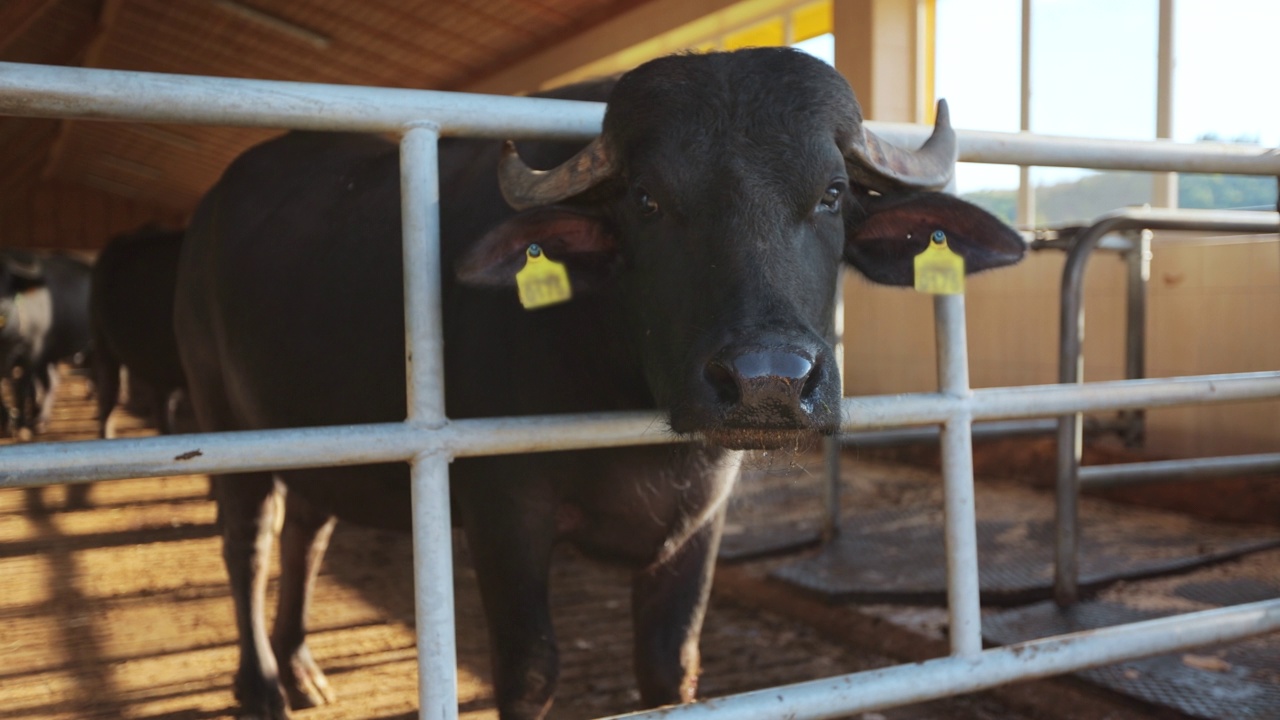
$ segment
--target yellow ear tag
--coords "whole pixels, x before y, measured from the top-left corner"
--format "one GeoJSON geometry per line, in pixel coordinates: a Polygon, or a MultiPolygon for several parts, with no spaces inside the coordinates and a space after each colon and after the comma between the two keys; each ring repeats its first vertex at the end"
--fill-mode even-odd
{"type": "Polygon", "coordinates": [[[521,305],[528,311],[565,302],[571,299],[572,291],[567,271],[565,265],[547,258],[539,245],[533,244],[526,250],[526,266],[516,274],[518,293],[521,305]]]}
{"type": "Polygon", "coordinates": [[[945,232],[938,230],[932,233],[928,247],[914,259],[914,287],[919,292],[937,295],[963,294],[964,290],[965,269],[964,258],[949,249],[945,232]]]}

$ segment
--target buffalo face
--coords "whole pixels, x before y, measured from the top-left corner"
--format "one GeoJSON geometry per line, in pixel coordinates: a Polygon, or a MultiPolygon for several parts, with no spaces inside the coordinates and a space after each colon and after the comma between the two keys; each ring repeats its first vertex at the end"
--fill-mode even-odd
{"type": "Polygon", "coordinates": [[[906,152],[867,132],[851,88],[832,68],[806,55],[785,49],[758,49],[732,53],[674,56],[651,62],[622,77],[611,93],[602,136],[561,166],[544,172],[530,170],[509,145],[499,172],[505,196],[521,213],[481,239],[459,269],[464,283],[509,283],[529,243],[542,244],[550,257],[568,264],[575,287],[613,294],[656,403],[668,411],[672,429],[730,448],[767,448],[796,443],[803,436],[833,433],[839,427],[841,388],[833,350],[833,310],[842,258],[879,283],[912,285],[914,256],[925,249],[931,232],[943,229],[971,272],[1017,261],[1023,243],[1009,228],[976,207],[932,190],[949,182],[957,152],[943,104],[934,136],[919,150],[906,152]]]}
{"type": "Polygon", "coordinates": [[[828,133],[767,134],[778,139],[772,144],[753,142],[746,131],[711,137],[709,127],[674,122],[681,108],[671,108],[674,117],[653,124],[660,132],[628,139],[623,187],[612,207],[623,265],[617,281],[648,383],[661,407],[668,409],[673,431],[699,434],[728,447],[768,447],[794,441],[796,434],[832,433],[839,425],[840,382],[832,349],[834,300],[843,239],[840,205],[849,182],[838,148],[828,133]]]}

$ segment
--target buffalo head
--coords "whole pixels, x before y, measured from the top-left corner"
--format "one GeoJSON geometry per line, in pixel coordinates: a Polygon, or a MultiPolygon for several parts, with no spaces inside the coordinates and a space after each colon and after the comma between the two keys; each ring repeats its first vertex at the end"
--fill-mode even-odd
{"type": "Polygon", "coordinates": [[[1024,244],[1014,231],[975,206],[938,192],[952,177],[957,150],[945,103],[939,103],[935,132],[922,148],[912,151],[894,146],[863,127],[860,108],[848,84],[831,66],[789,49],[754,49],[735,52],[673,56],[652,61],[622,76],[609,96],[603,134],[566,163],[547,171],[530,170],[509,143],[499,170],[503,194],[520,213],[486,235],[463,261],[458,274],[465,283],[510,284],[530,243],[542,244],[549,257],[567,263],[575,289],[615,292],[649,386],[675,432],[697,434],[726,447],[776,447],[803,434],[833,433],[839,426],[841,387],[831,343],[839,263],[847,261],[875,283],[912,285],[914,257],[925,249],[933,232],[942,229],[970,272],[1017,262],[1024,244]]]}

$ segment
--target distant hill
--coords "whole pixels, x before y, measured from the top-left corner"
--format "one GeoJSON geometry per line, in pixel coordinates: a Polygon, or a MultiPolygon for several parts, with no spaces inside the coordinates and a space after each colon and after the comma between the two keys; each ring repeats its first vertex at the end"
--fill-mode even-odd
{"type": "MultiPolygon", "coordinates": [[[[1086,223],[1106,212],[1129,205],[1140,205],[1151,201],[1152,174],[1133,172],[1100,172],[1091,174],[1074,181],[1036,187],[1036,226],[1054,226],[1072,223],[1086,223]]],[[[1275,209],[1277,201],[1277,179],[1254,176],[1179,174],[1179,206],[1186,208],[1215,209],[1246,208],[1253,209],[1275,209]]],[[[987,190],[964,194],[964,198],[987,209],[1012,225],[1016,212],[1016,190],[987,190]]]]}

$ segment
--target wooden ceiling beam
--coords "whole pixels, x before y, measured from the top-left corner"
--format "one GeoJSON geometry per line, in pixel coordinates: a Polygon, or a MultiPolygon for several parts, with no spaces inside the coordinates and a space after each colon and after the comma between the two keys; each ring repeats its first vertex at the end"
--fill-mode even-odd
{"type": "Polygon", "coordinates": [[[333,43],[333,38],[325,34],[280,16],[252,6],[238,0],[212,0],[215,6],[231,14],[280,34],[305,43],[317,50],[327,50],[333,43]]]}
{"type": "Polygon", "coordinates": [[[0,4],[0,53],[4,52],[13,41],[20,37],[49,10],[60,0],[7,0],[0,4]]]}
{"type": "MultiPolygon", "coordinates": [[[[119,16],[124,0],[102,0],[95,26],[79,55],[80,64],[84,67],[91,68],[99,64],[111,30],[119,16]]],[[[73,120],[65,119],[60,121],[58,131],[51,145],[40,175],[43,180],[52,178],[65,152],[69,134],[74,126],[73,120]]]]}
{"type": "Polygon", "coordinates": [[[743,0],[644,0],[633,5],[630,10],[603,21],[564,41],[531,55],[511,58],[500,68],[488,75],[451,89],[473,92],[497,94],[512,94],[536,90],[544,82],[626,48],[739,4],[743,0]]]}
{"type": "Polygon", "coordinates": [[[110,32],[117,21],[125,0],[103,0],[98,16],[95,31],[85,47],[82,58],[82,66],[87,67],[95,67],[99,64],[110,32]]]}

